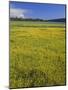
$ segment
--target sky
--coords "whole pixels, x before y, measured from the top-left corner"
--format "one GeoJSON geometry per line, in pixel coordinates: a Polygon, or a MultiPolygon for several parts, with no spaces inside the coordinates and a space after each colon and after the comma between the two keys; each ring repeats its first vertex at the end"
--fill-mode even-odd
{"type": "Polygon", "coordinates": [[[23,18],[27,18],[40,19],[48,20],[51,19],[64,18],[65,18],[65,5],[61,4],[53,4],[39,3],[34,3],[22,2],[18,2],[10,1],[10,17],[14,17],[23,18]]]}

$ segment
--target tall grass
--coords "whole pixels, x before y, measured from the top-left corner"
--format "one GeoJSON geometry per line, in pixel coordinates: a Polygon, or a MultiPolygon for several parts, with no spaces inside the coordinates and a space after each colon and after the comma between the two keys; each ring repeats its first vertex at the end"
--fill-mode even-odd
{"type": "Polygon", "coordinates": [[[59,28],[58,25],[60,26],[64,26],[64,24],[55,24],[44,23],[44,25],[41,21],[41,23],[33,22],[28,22],[28,23],[24,21],[10,21],[10,88],[30,87],[43,86],[48,86],[61,85],[65,85],[65,53],[65,28],[63,27],[59,28]],[[53,27],[49,27],[47,26],[52,26],[50,25],[54,26],[56,25],[57,27],[58,28],[53,27]],[[32,25],[33,27],[25,27],[28,26],[29,26],[32,25]],[[39,26],[43,26],[44,27],[39,27],[39,26]],[[25,26],[24,28],[23,25],[25,25],[25,26]],[[33,26],[37,26],[38,27],[35,27],[33,26]]]}

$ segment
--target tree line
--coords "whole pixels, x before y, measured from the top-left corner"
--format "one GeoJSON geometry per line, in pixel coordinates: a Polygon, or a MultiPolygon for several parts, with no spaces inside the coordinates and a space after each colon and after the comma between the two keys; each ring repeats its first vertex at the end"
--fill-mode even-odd
{"type": "Polygon", "coordinates": [[[17,18],[10,18],[10,20],[21,21],[48,21],[46,20],[40,19],[36,18],[38,19],[26,18],[19,18],[15,17],[17,18]]]}
{"type": "Polygon", "coordinates": [[[19,18],[15,17],[17,18],[10,18],[11,21],[39,21],[48,22],[46,21],[51,22],[66,22],[66,19],[64,18],[55,19],[47,20],[36,18],[37,19],[27,18],[19,18]]]}

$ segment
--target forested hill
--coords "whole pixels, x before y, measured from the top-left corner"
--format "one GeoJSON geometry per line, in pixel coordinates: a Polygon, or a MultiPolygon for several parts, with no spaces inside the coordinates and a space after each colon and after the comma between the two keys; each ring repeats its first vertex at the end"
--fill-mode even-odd
{"type": "Polygon", "coordinates": [[[62,18],[58,19],[53,19],[47,21],[56,22],[66,22],[66,19],[65,18],[62,18]]]}

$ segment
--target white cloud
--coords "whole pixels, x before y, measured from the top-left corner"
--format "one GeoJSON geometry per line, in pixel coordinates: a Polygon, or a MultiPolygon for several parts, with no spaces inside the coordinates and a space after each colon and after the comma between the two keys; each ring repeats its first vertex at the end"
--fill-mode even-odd
{"type": "Polygon", "coordinates": [[[15,17],[20,18],[26,18],[25,15],[26,12],[27,14],[27,10],[23,9],[14,8],[10,8],[10,17],[14,17],[13,18],[15,17]]]}

